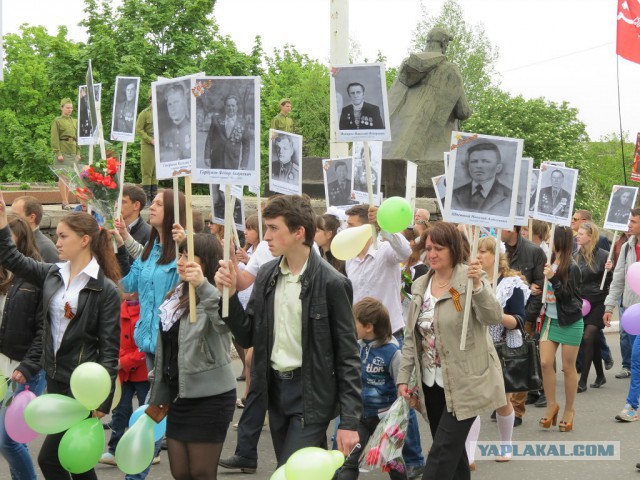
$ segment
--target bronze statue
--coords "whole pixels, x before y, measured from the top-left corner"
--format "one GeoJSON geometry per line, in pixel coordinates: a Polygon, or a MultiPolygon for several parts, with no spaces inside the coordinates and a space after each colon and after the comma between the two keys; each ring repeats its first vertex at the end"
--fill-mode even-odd
{"type": "Polygon", "coordinates": [[[418,196],[425,196],[432,191],[431,177],[444,173],[443,152],[450,150],[451,132],[459,129],[459,121],[469,118],[472,112],[466,100],[461,73],[456,65],[448,61],[445,54],[452,37],[447,31],[439,27],[433,27],[427,37],[427,51],[420,53],[412,54],[404,60],[398,72],[398,76],[390,88],[388,95],[392,141],[383,143],[383,160],[406,160],[418,163],[418,196]]]}

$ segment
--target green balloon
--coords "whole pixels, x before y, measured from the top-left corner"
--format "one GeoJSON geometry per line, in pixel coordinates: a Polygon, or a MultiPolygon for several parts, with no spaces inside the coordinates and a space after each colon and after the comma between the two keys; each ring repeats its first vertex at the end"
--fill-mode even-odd
{"type": "Polygon", "coordinates": [[[8,391],[8,382],[6,378],[1,375],[0,376],[0,401],[2,401],[6,395],[8,391]]]}
{"type": "Polygon", "coordinates": [[[105,446],[105,437],[103,428],[100,421],[96,418],[90,418],[84,420],[70,428],[63,436],[59,444],[58,455],[59,461],[63,468],[73,474],[78,474],[86,472],[92,469],[98,462],[101,456],[105,446]]]}
{"type": "Polygon", "coordinates": [[[287,466],[283,465],[282,465],[271,475],[270,480],[286,480],[285,467],[287,466]]]}
{"type": "Polygon", "coordinates": [[[87,362],[77,366],[73,372],[70,379],[70,385],[73,396],[83,405],[90,410],[97,409],[105,400],[109,396],[112,385],[111,377],[105,368],[100,364],[93,362],[87,362]]]}
{"type": "Polygon", "coordinates": [[[340,468],[345,462],[345,457],[343,453],[341,451],[337,450],[331,450],[328,452],[331,457],[333,462],[336,469],[336,470],[340,468]]]}
{"type": "Polygon", "coordinates": [[[63,432],[89,416],[89,410],[73,398],[58,394],[46,394],[38,397],[29,403],[25,409],[25,420],[28,426],[33,430],[42,434],[51,434],[63,432]]]}
{"type": "Polygon", "coordinates": [[[316,447],[307,447],[297,451],[292,454],[285,465],[286,480],[331,480],[336,472],[335,461],[330,454],[326,450],[316,447]]]}
{"type": "Polygon", "coordinates": [[[390,197],[383,202],[379,208],[377,214],[377,222],[381,229],[389,233],[397,233],[402,231],[408,227],[412,221],[412,212],[410,204],[403,197],[390,197]]]}
{"type": "Polygon", "coordinates": [[[143,414],[134,424],[122,437],[118,443],[115,453],[116,461],[119,469],[127,474],[138,474],[147,468],[152,462],[155,448],[154,435],[154,421],[147,415],[143,414]]]}

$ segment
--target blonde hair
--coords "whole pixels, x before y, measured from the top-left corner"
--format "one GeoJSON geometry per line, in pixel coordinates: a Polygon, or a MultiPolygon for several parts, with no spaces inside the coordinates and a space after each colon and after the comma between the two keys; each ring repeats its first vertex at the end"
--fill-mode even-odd
{"type": "Polygon", "coordinates": [[[585,222],[578,227],[578,230],[582,229],[590,235],[589,241],[585,246],[580,246],[578,251],[576,254],[576,259],[581,256],[592,271],[595,271],[595,260],[594,255],[599,238],[599,230],[597,226],[590,222],[585,222]]]}
{"type": "MultiPolygon", "coordinates": [[[[511,268],[505,253],[500,253],[499,258],[498,274],[505,278],[508,277],[518,276],[528,284],[525,277],[518,271],[511,268]]],[[[493,237],[487,236],[480,239],[478,245],[478,249],[484,249],[495,256],[496,254],[497,240],[493,237]]]]}

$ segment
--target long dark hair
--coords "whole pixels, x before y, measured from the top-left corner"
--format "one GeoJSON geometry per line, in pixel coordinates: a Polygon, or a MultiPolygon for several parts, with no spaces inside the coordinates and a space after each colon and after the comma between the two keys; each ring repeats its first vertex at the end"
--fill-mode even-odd
{"type": "MultiPolygon", "coordinates": [[[[163,220],[161,228],[163,241],[162,246],[161,255],[157,262],[160,265],[165,265],[170,263],[175,260],[175,243],[172,236],[172,227],[174,223],[174,201],[172,189],[164,189],[162,192],[163,208],[163,220]]],[[[149,239],[143,250],[141,257],[141,261],[146,261],[149,257],[153,249],[155,242],[160,236],[156,228],[152,228],[149,239]]],[[[179,191],[179,209],[180,225],[186,228],[186,207],[184,194],[179,191]]]]}
{"type": "MultiPolygon", "coordinates": [[[[214,235],[197,233],[199,234],[194,234],[194,256],[199,257],[204,277],[213,285],[214,283],[214,277],[219,267],[219,261],[223,259],[222,247],[218,238],[214,235]]],[[[179,301],[178,308],[185,308],[185,312],[189,313],[189,282],[183,281],[178,285],[182,285],[182,292],[179,301]]],[[[187,238],[180,243],[179,249],[180,253],[187,252],[187,238]]],[[[175,289],[168,293],[166,298],[170,298],[175,289]]],[[[198,304],[200,300],[196,294],[196,301],[198,304]]]]}
{"type": "MultiPolygon", "coordinates": [[[[16,246],[19,252],[25,256],[32,258],[37,261],[42,261],[35,239],[32,229],[26,220],[15,215],[10,215],[8,224],[12,232],[16,238],[16,246]]],[[[13,275],[7,270],[0,266],[0,294],[6,294],[13,281],[13,275]]]]}
{"type": "Polygon", "coordinates": [[[60,222],[66,225],[77,234],[81,236],[87,235],[91,238],[90,249],[92,254],[96,259],[99,265],[104,272],[106,277],[117,283],[121,277],[121,271],[113,250],[113,246],[106,229],[101,229],[93,216],[87,213],[81,212],[73,212],[63,217],[60,222]]]}
{"type": "Polygon", "coordinates": [[[569,270],[571,263],[573,260],[573,251],[574,245],[572,229],[569,227],[562,227],[556,226],[554,236],[552,259],[551,258],[552,264],[558,258],[558,267],[555,273],[563,284],[567,283],[569,276],[569,270]]]}

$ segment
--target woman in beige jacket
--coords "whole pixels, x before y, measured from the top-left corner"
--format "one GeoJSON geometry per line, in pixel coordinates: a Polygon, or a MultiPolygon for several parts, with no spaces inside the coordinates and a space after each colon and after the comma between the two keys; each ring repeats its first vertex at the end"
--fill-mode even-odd
{"type": "Polygon", "coordinates": [[[414,281],[412,292],[413,297],[407,320],[407,329],[398,379],[398,393],[406,398],[418,398],[412,402],[429,423],[434,440],[426,464],[423,480],[469,479],[470,471],[464,442],[476,416],[503,406],[505,402],[503,377],[498,358],[487,330],[487,325],[498,324],[502,321],[502,309],[478,261],[474,259],[468,266],[463,263],[466,259],[463,237],[453,224],[438,222],[432,227],[426,240],[427,260],[431,267],[430,273],[414,281]],[[465,350],[460,350],[467,280],[473,279],[473,289],[465,350]],[[417,391],[412,394],[407,387],[414,371],[417,379],[417,391]]]}

